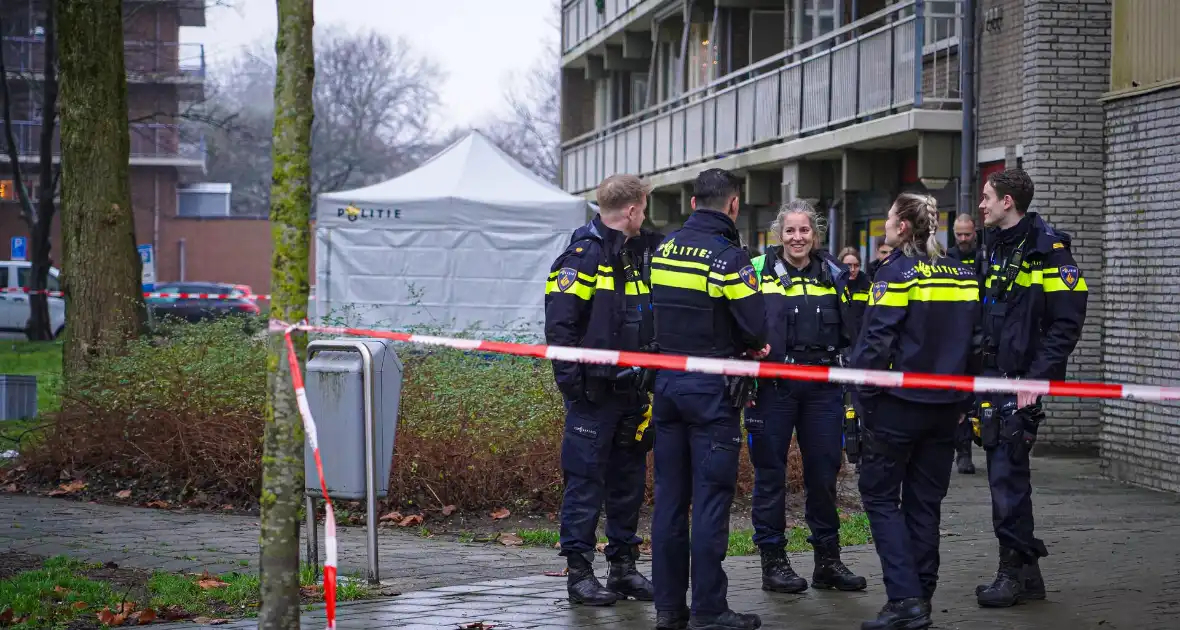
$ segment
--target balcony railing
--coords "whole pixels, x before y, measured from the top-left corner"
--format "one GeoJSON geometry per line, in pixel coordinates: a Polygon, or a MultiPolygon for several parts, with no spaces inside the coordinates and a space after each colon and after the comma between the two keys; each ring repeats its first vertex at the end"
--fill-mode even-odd
{"type": "Polygon", "coordinates": [[[929,14],[913,0],[907,0],[731,74],[680,97],[619,120],[563,144],[563,188],[574,193],[592,189],[603,177],[620,172],[648,175],[880,117],[915,107],[959,107],[957,43],[949,40],[931,45],[925,34],[929,14]],[[922,62],[915,63],[915,50],[923,50],[922,62]]]}
{"type": "MultiPolygon", "coordinates": [[[[181,127],[175,124],[147,123],[131,123],[130,128],[130,158],[143,158],[197,160],[204,160],[205,148],[203,137],[182,132],[181,127]]],[[[13,134],[18,156],[35,159],[40,156],[40,140],[42,125],[39,121],[13,121],[13,134]]],[[[60,156],[60,130],[55,128],[53,147],[53,155],[60,156]]],[[[7,141],[0,127],[0,150],[3,156],[7,156],[7,141]]]]}
{"type": "Polygon", "coordinates": [[[604,0],[604,12],[599,14],[595,0],[567,0],[562,9],[562,52],[566,53],[610,24],[630,9],[646,0],[604,0]]]}
{"type": "MultiPolygon", "coordinates": [[[[206,66],[203,44],[147,41],[125,41],[125,65],[127,74],[160,77],[204,79],[206,66]]],[[[4,58],[7,71],[12,72],[41,73],[44,69],[44,39],[40,37],[3,36],[4,58]]]]}

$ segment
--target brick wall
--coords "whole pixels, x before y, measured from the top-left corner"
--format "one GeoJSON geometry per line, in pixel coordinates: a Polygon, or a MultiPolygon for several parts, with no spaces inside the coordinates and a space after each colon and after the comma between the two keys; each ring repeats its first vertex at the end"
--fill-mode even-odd
{"type": "MultiPolygon", "coordinates": [[[[1045,216],[1053,225],[1073,236],[1072,250],[1089,286],[1089,310],[1081,339],[1069,362],[1069,378],[1094,381],[1102,377],[1103,283],[1103,110],[1098,98],[1108,89],[1110,52],[1110,0],[1024,0],[1023,92],[1022,138],[1024,147],[1023,165],[1037,185],[1032,208],[1045,216]]],[[[1040,435],[1045,448],[1096,450],[1099,436],[1100,405],[1096,400],[1054,399],[1046,404],[1047,422],[1040,435]]]]}
{"type": "Polygon", "coordinates": [[[1024,0],[979,0],[977,22],[980,37],[979,57],[977,61],[979,85],[977,96],[978,130],[977,143],[979,149],[1011,147],[1021,143],[1022,117],[1021,117],[1023,85],[1019,77],[1023,71],[1023,36],[1024,0]],[[989,32],[983,19],[988,9],[999,8],[1003,14],[1002,20],[989,32]]]}
{"type": "MultiPolygon", "coordinates": [[[[1112,315],[1106,319],[1103,340],[1103,377],[1109,381],[1174,386],[1180,361],[1180,315],[1172,279],[1180,272],[1171,250],[1180,239],[1180,215],[1175,204],[1180,197],[1180,160],[1176,159],[1174,132],[1180,125],[1180,87],[1111,102],[1106,105],[1105,224],[1105,288],[1112,315]]],[[[1180,404],[1114,400],[1101,402],[1104,421],[1101,436],[1101,462],[1107,474],[1130,482],[1172,491],[1180,490],[1180,404]]]]}

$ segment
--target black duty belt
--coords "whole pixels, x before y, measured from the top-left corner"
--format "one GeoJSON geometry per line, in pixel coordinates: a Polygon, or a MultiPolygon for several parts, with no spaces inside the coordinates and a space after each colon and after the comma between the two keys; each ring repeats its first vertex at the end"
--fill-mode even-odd
{"type": "Polygon", "coordinates": [[[834,365],[838,364],[838,354],[834,349],[821,348],[817,349],[788,350],[785,354],[784,362],[792,364],[817,365],[834,365]]]}

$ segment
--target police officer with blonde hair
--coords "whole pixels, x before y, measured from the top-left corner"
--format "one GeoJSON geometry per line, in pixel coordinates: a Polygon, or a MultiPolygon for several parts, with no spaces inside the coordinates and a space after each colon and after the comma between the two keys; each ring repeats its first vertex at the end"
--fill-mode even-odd
{"type": "MultiPolygon", "coordinates": [[[[616,366],[553,361],[555,379],[568,407],[560,456],[565,484],[560,515],[560,554],[568,559],[567,588],[571,602],[595,606],[608,606],[625,597],[649,601],[654,597],[651,583],[637,571],[635,562],[639,554],[638,518],[646,487],[646,455],[651,447],[651,431],[637,439],[648,404],[648,380],[644,371],[622,371],[616,366]],[[593,573],[597,523],[605,501],[607,556],[610,569],[605,589],[593,573]]],[[[598,216],[573,233],[570,244],[552,265],[545,292],[545,327],[547,344],[588,348],[637,351],[649,346],[653,339],[652,312],[645,264],[658,237],[643,228],[649,188],[633,175],[614,175],[604,180],[597,189],[598,216]]]]}

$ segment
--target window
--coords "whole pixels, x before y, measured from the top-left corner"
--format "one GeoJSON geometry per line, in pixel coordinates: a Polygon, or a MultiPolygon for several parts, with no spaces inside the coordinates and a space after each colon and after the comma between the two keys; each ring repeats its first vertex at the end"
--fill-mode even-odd
{"type": "Polygon", "coordinates": [[[688,68],[689,73],[687,87],[690,91],[696,88],[708,85],[715,76],[715,67],[718,62],[719,47],[716,42],[711,40],[713,22],[695,23],[691,25],[688,54],[688,68]]]}
{"type": "Polygon", "coordinates": [[[629,114],[633,114],[643,110],[647,105],[648,73],[644,72],[642,73],[632,73],[630,94],[631,100],[629,114]]]}
{"type": "Polygon", "coordinates": [[[802,42],[823,36],[836,28],[837,24],[837,0],[805,0],[804,10],[802,42]]]}
{"type": "MultiPolygon", "coordinates": [[[[956,44],[961,31],[961,0],[927,0],[924,5],[924,46],[929,47],[936,47],[940,48],[956,44]]],[[[901,11],[899,15],[903,18],[914,15],[914,8],[910,7],[901,11]]]]}
{"type": "MultiPolygon", "coordinates": [[[[31,288],[31,267],[27,266],[17,267],[18,286],[27,289],[31,288]]],[[[52,291],[61,291],[59,278],[51,273],[47,277],[47,290],[52,291]]],[[[6,273],[6,269],[3,273],[6,273]]]]}

